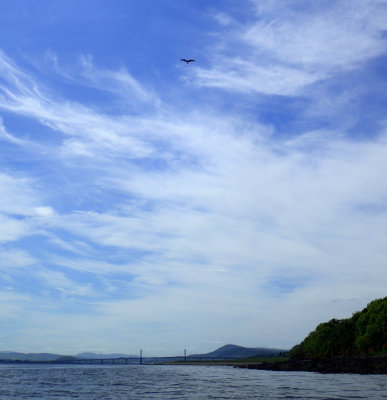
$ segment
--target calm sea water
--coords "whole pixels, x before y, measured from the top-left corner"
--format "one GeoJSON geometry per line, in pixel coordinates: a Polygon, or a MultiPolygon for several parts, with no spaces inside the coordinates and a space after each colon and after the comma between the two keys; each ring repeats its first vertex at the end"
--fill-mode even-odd
{"type": "Polygon", "coordinates": [[[158,366],[152,365],[102,366],[56,366],[34,365],[0,365],[0,400],[19,399],[37,399],[41,400],[58,399],[106,400],[133,399],[281,399],[387,399],[387,375],[371,375],[339,374],[327,375],[303,372],[278,372],[240,369],[218,366],[158,366]]]}

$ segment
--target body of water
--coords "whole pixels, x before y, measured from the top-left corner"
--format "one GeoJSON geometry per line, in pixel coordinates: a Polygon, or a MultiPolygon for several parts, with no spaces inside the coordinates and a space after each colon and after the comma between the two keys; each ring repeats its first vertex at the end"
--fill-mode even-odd
{"type": "Polygon", "coordinates": [[[330,374],[329,375],[306,372],[278,372],[241,369],[222,366],[124,365],[120,366],[108,365],[83,366],[17,365],[0,365],[0,400],[37,399],[41,400],[62,399],[103,400],[142,399],[300,399],[387,399],[387,375],[330,374]]]}

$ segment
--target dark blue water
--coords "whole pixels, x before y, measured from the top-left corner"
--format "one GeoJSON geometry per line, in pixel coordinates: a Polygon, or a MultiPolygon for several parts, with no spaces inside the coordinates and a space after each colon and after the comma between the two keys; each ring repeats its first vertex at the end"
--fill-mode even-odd
{"type": "Polygon", "coordinates": [[[387,399],[387,375],[331,374],[327,375],[304,372],[279,372],[252,370],[218,366],[154,366],[150,365],[104,366],[56,366],[34,365],[0,365],[0,400],[19,399],[37,399],[41,400],[56,399],[112,400],[125,399],[326,399],[387,399]]]}

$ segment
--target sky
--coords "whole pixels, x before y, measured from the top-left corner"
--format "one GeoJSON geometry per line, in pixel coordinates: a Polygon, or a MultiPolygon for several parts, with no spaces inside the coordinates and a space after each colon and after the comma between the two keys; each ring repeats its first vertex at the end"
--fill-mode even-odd
{"type": "Polygon", "coordinates": [[[376,298],[387,296],[387,0],[211,0],[15,0],[0,3],[0,350],[75,354],[85,351],[136,354],[143,348],[143,356],[205,353],[229,343],[250,347],[292,348],[320,323],[335,318],[348,318],[376,298]],[[196,61],[186,65],[180,58],[192,58],[196,61]]]}

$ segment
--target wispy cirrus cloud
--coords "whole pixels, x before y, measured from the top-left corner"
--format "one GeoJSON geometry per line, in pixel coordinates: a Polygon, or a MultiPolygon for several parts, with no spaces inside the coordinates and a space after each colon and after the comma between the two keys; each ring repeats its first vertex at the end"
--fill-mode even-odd
{"type": "MultiPolygon", "coordinates": [[[[128,148],[119,139],[126,129],[120,121],[113,123],[109,116],[97,116],[87,108],[71,106],[64,125],[57,124],[56,116],[63,104],[50,97],[50,108],[56,111],[46,120],[63,133],[74,132],[77,142],[92,152],[89,140],[91,133],[100,128],[102,134],[94,137],[95,149],[102,153],[114,145],[120,148],[111,152],[115,166],[110,165],[99,178],[97,184],[102,189],[115,190],[130,199],[140,199],[139,203],[118,202],[112,213],[88,212],[54,216],[49,221],[50,229],[60,227],[100,245],[127,248],[137,248],[180,257],[190,248],[189,257],[194,258],[200,255],[210,262],[235,264],[246,258],[250,264],[260,263],[261,258],[253,255],[243,243],[232,245],[235,240],[235,226],[243,223],[246,243],[262,242],[265,249],[269,243],[286,251],[294,252],[299,241],[300,252],[315,245],[306,244],[304,235],[316,225],[332,231],[329,227],[333,219],[329,216],[341,212],[339,204],[350,198],[355,203],[352,194],[360,193],[359,188],[368,178],[366,171],[361,171],[365,178],[355,182],[349,178],[359,166],[350,159],[362,160],[365,144],[351,145],[345,142],[334,144],[316,132],[321,147],[328,149],[317,156],[308,154],[310,138],[306,135],[295,140],[275,143],[263,135],[245,135],[235,130],[233,118],[227,121],[211,117],[204,120],[187,114],[187,118],[166,119],[157,115],[142,121],[136,126],[139,143],[150,149],[146,156],[154,162],[160,159],[175,160],[164,170],[141,168],[128,158],[122,159],[122,150],[128,148]],[[215,242],[206,256],[203,250],[204,242],[211,241],[212,234],[215,242]],[[304,232],[297,240],[288,240],[294,229],[304,232]],[[164,142],[164,153],[156,153],[159,136],[164,142]],[[330,182],[332,170],[342,171],[342,175],[330,182]],[[250,219],[256,219],[263,226],[256,232],[250,219]],[[140,210],[147,204],[160,204],[146,212],[140,210]],[[335,161],[346,153],[349,160],[335,161]],[[180,251],[173,242],[184,245],[180,251]],[[287,193],[287,199],[280,198],[283,192],[287,193]],[[221,226],[223,233],[217,232],[217,226],[221,226]],[[148,131],[155,142],[149,140],[148,131]],[[309,171],[304,166],[311,166],[309,171]]],[[[382,161],[382,156],[375,159],[375,151],[383,152],[385,142],[381,141],[369,151],[372,156],[364,161],[369,171],[382,170],[380,165],[370,166],[372,159],[382,161]]],[[[122,120],[137,121],[130,116],[123,116],[122,120]]],[[[87,164],[85,170],[94,168],[93,164],[87,164]]],[[[140,151],[136,158],[145,157],[140,151]]],[[[41,118],[37,111],[33,118],[41,118]]],[[[79,152],[78,156],[90,156],[79,152]]]]}
{"type": "Polygon", "coordinates": [[[368,1],[361,4],[355,4],[349,1],[334,2],[315,5],[309,4],[301,11],[296,2],[290,2],[284,5],[277,1],[272,3],[276,10],[276,16],[271,9],[268,13],[263,10],[262,15],[259,2],[255,2],[258,21],[247,29],[241,36],[258,51],[264,53],[281,62],[311,68],[316,68],[317,71],[336,72],[337,68],[351,69],[360,63],[385,53],[386,43],[383,33],[386,27],[385,17],[387,10],[385,2],[368,1]]]}
{"type": "Polygon", "coordinates": [[[230,41],[231,45],[219,46],[215,53],[213,65],[209,68],[199,68],[196,73],[197,83],[200,85],[250,93],[259,93],[271,95],[300,95],[305,87],[319,81],[328,79],[339,72],[348,71],[371,59],[384,54],[386,47],[386,40],[384,35],[387,10],[384,2],[371,2],[355,4],[346,1],[305,5],[301,11],[298,3],[290,2],[285,4],[276,1],[263,3],[254,1],[256,17],[247,24],[238,26],[233,34],[227,32],[224,39],[230,41]]]}
{"type": "MultiPolygon", "coordinates": [[[[159,105],[159,100],[157,94],[149,88],[147,89],[131,76],[129,72],[123,67],[120,69],[114,71],[110,70],[103,70],[96,68],[90,55],[84,55],[80,57],[80,63],[82,67],[81,78],[84,78],[84,83],[103,91],[108,91],[118,96],[120,96],[133,106],[137,103],[145,104],[143,103],[151,103],[153,107],[159,105]]],[[[80,82],[78,78],[76,82],[80,82]]]]}
{"type": "MultiPolygon", "coordinates": [[[[19,249],[7,249],[1,248],[1,256],[2,258],[0,262],[0,270],[5,271],[9,270],[11,272],[14,268],[18,268],[29,267],[37,263],[37,260],[32,257],[31,255],[24,251],[19,249]]],[[[9,240],[12,241],[12,239],[9,240]]]]}
{"type": "Polygon", "coordinates": [[[43,269],[38,272],[39,279],[44,282],[50,290],[55,290],[61,293],[62,296],[66,297],[73,296],[91,297],[95,297],[99,294],[92,289],[90,284],[80,284],[75,281],[71,279],[62,272],[43,269]]]}
{"type": "MultiPolygon", "coordinates": [[[[12,242],[20,238],[33,234],[37,228],[32,220],[37,217],[44,217],[50,215],[54,212],[52,208],[46,204],[38,193],[35,179],[28,177],[15,176],[4,173],[0,173],[0,191],[1,195],[0,210],[0,242],[12,242]]],[[[19,261],[15,261],[17,265],[19,261]]]]}
{"type": "MultiPolygon", "coordinates": [[[[0,107],[5,110],[35,119],[55,132],[65,136],[65,138],[59,136],[62,142],[62,152],[85,156],[94,156],[101,150],[112,153],[124,152],[135,157],[143,157],[148,154],[151,149],[144,140],[137,136],[142,134],[141,125],[141,119],[123,115],[117,117],[110,116],[99,112],[92,107],[86,106],[78,102],[69,101],[53,94],[48,88],[43,88],[32,75],[26,73],[12,63],[5,55],[1,53],[1,70],[3,74],[3,83],[0,88],[2,95],[0,99],[0,107]]],[[[104,89],[108,91],[112,89],[111,80],[116,80],[116,86],[122,88],[122,81],[128,81],[131,93],[135,92],[136,97],[140,91],[142,97],[147,96],[145,91],[125,72],[121,72],[117,78],[116,73],[100,72],[92,68],[90,63],[87,74],[87,81],[100,81],[99,76],[103,75],[112,76],[103,85],[104,89]]]]}

